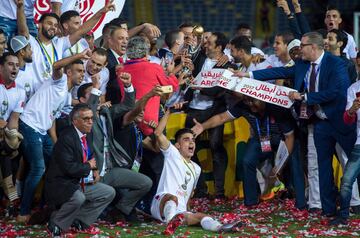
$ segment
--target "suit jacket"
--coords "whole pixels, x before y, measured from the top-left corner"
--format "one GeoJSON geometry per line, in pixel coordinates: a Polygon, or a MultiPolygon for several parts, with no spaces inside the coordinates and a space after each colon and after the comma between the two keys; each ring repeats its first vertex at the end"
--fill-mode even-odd
{"type": "MultiPolygon", "coordinates": [[[[343,120],[343,113],[345,109],[347,101],[347,88],[351,85],[344,61],[338,57],[334,56],[329,53],[325,52],[320,67],[318,88],[318,92],[313,92],[307,93],[307,105],[320,105],[332,126],[340,133],[345,135],[355,130],[354,125],[346,125],[343,120]]],[[[290,79],[294,80],[294,88],[300,92],[304,90],[304,79],[306,74],[310,67],[310,62],[301,60],[298,60],[293,67],[282,67],[253,71],[253,75],[255,79],[263,80],[276,79],[290,79]]]]}
{"type": "MultiPolygon", "coordinates": [[[[213,109],[215,110],[214,113],[218,113],[222,112],[226,109],[226,105],[224,96],[226,91],[226,89],[219,87],[214,87],[210,88],[205,88],[200,91],[200,93],[211,97],[214,98],[214,102],[213,109]]],[[[195,78],[201,71],[204,63],[207,57],[203,50],[201,51],[194,61],[194,69],[192,73],[195,78]]],[[[184,101],[186,101],[190,102],[193,98],[193,94],[194,90],[190,88],[186,91],[186,92],[184,96],[184,101]]],[[[220,68],[225,69],[230,68],[237,69],[237,66],[228,62],[228,63],[223,66],[216,66],[215,64],[214,68],[220,68]]]]}
{"type": "MultiPolygon", "coordinates": [[[[89,163],[83,163],[83,152],[80,139],[74,126],[70,126],[63,131],[57,141],[54,147],[48,170],[47,170],[45,178],[45,196],[49,205],[58,206],[68,201],[75,191],[80,188],[80,182],[81,178],[88,176],[91,170],[89,163]]],[[[93,151],[92,144],[92,135],[91,133],[87,135],[87,143],[91,152],[93,151]]],[[[92,159],[92,152],[90,157],[92,159]]]]}
{"type": "Polygon", "coordinates": [[[111,101],[112,104],[115,104],[120,103],[121,99],[121,93],[119,85],[117,81],[116,71],[116,67],[118,64],[118,62],[116,58],[110,49],[107,50],[108,54],[108,63],[106,67],[108,68],[109,72],[109,80],[107,84],[106,91],[106,101],[111,101]]]}
{"type": "Polygon", "coordinates": [[[102,128],[102,123],[100,117],[100,115],[104,116],[106,125],[108,142],[109,144],[109,152],[111,156],[113,166],[120,167],[130,168],[133,164],[133,160],[118,142],[114,139],[113,122],[135,107],[135,91],[130,93],[125,93],[124,101],[120,104],[113,104],[111,108],[106,107],[102,107],[99,112],[99,116],[97,113],[97,109],[99,101],[99,96],[92,94],[89,99],[88,103],[92,109],[94,117],[93,125],[92,129],[93,139],[93,144],[94,152],[98,168],[101,171],[104,161],[104,137],[105,135],[102,128]]]}

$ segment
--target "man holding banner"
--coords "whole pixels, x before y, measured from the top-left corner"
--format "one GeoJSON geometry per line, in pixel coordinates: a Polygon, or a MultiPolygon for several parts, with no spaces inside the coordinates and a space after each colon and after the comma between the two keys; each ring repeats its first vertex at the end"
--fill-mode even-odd
{"type": "MultiPolygon", "coordinates": [[[[189,102],[185,127],[189,128],[193,126],[193,119],[203,122],[215,114],[226,110],[226,104],[225,100],[224,89],[219,87],[197,89],[188,89],[184,97],[185,101],[189,102]]],[[[225,173],[227,162],[227,154],[225,149],[223,146],[223,132],[224,126],[220,124],[218,127],[215,127],[208,131],[210,148],[213,156],[213,162],[215,187],[216,198],[224,198],[224,189],[225,173]]],[[[204,46],[206,54],[200,53],[194,62],[194,67],[193,76],[201,75],[201,72],[215,68],[219,58],[220,58],[224,55],[223,51],[225,48],[228,41],[224,34],[220,32],[213,32],[204,46]]],[[[199,180],[200,190],[203,190],[202,183],[202,175],[199,180]]],[[[221,68],[236,67],[228,63],[221,68]]]]}
{"type": "MultiPolygon", "coordinates": [[[[285,145],[290,155],[293,150],[294,130],[294,125],[293,121],[283,108],[271,104],[267,104],[259,100],[249,97],[245,97],[244,101],[239,103],[225,112],[216,115],[201,124],[194,119],[195,125],[191,130],[197,135],[201,134],[203,131],[226,123],[242,116],[246,118],[250,125],[250,138],[247,143],[242,165],[237,164],[237,169],[243,169],[244,179],[243,178],[244,200],[244,205],[249,206],[257,205],[259,202],[260,191],[257,191],[258,183],[256,176],[256,168],[267,159],[273,159],[281,140],[285,137],[285,145]]],[[[302,196],[297,197],[296,206],[300,209],[305,208],[305,200],[302,196]]],[[[292,173],[298,176],[297,171],[302,171],[301,168],[295,168],[300,163],[294,163],[292,169],[292,173]]],[[[295,184],[295,189],[303,189],[303,184],[295,184]]]]}
{"type": "Polygon", "coordinates": [[[347,101],[346,92],[350,82],[344,62],[339,58],[324,52],[324,45],[322,37],[318,32],[310,32],[303,35],[301,42],[301,46],[302,60],[296,62],[294,66],[290,67],[282,67],[263,70],[246,73],[239,72],[234,74],[239,77],[250,76],[256,79],[265,80],[277,78],[294,79],[294,88],[300,92],[289,92],[289,99],[300,102],[300,117],[308,122],[309,135],[312,135],[313,140],[308,142],[309,146],[314,145],[316,157],[307,161],[316,168],[309,171],[309,178],[310,194],[313,187],[317,185],[316,177],[318,172],[318,177],[323,215],[328,216],[333,216],[336,212],[336,188],[334,184],[332,164],[332,158],[335,151],[335,145],[337,141],[340,145],[348,156],[349,156],[355,142],[356,136],[355,125],[346,125],[343,120],[343,114],[347,101]],[[315,177],[315,182],[310,180],[310,176],[315,177]]]}

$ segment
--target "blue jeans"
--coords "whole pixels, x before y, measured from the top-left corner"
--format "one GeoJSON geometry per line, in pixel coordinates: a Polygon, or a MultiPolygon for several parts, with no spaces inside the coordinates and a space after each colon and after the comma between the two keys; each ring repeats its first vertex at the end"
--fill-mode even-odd
{"type": "MultiPolygon", "coordinates": [[[[255,205],[259,202],[259,198],[260,192],[258,182],[256,176],[256,169],[259,164],[267,159],[274,157],[274,152],[270,152],[262,153],[260,143],[258,139],[250,138],[246,146],[246,150],[244,155],[243,164],[244,177],[243,181],[244,197],[244,204],[247,206],[255,205]]],[[[292,178],[294,185],[296,196],[296,202],[295,206],[298,208],[304,208],[306,205],[304,189],[304,176],[303,169],[299,152],[300,147],[299,143],[295,143],[293,152],[290,156],[289,161],[291,169],[292,178]]]]}
{"type": "Polygon", "coordinates": [[[48,135],[43,135],[37,132],[32,128],[20,120],[19,127],[20,133],[24,136],[24,140],[22,141],[21,148],[25,159],[29,166],[29,169],[25,181],[23,194],[20,209],[20,215],[29,215],[31,210],[31,206],[36,188],[38,185],[45,171],[45,164],[47,164],[51,156],[53,145],[52,141],[48,135]]]}
{"type": "MultiPolygon", "coordinates": [[[[13,20],[8,18],[0,17],[0,27],[5,33],[6,38],[7,36],[7,41],[9,42],[12,37],[16,35],[17,35],[17,20],[13,20]]],[[[27,24],[29,31],[29,32],[32,36],[36,37],[38,32],[37,29],[37,28],[34,22],[34,19],[26,19],[27,24]]]]}
{"type": "Polygon", "coordinates": [[[344,170],[344,174],[341,180],[340,195],[340,207],[339,216],[347,219],[349,216],[349,212],[350,202],[352,194],[352,187],[358,175],[360,175],[360,145],[356,144],[354,147],[350,157],[346,165],[344,170]]]}

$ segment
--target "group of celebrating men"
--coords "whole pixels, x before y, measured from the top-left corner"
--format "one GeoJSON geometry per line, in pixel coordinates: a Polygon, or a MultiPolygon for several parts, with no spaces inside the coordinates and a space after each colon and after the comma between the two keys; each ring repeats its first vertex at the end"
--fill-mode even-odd
{"type": "Polygon", "coordinates": [[[40,198],[41,207],[45,204],[50,215],[46,219],[50,234],[57,237],[72,227],[79,231],[86,230],[98,219],[112,219],[115,212],[131,223],[137,220],[136,211],[141,211],[167,224],[166,232],[172,233],[179,224],[200,225],[206,230],[217,232],[231,231],[240,226],[240,222],[222,224],[207,214],[190,212],[189,202],[192,196],[203,197],[208,195],[197,153],[196,143],[201,133],[206,130],[212,157],[216,199],[226,199],[224,187],[227,153],[223,145],[224,123],[243,116],[250,125],[250,135],[241,163],[235,167],[243,173],[244,204],[250,208],[256,206],[272,187],[283,183],[275,176],[281,176],[289,194],[294,193],[296,208],[313,212],[322,211],[322,215],[332,218],[330,225],[347,224],[349,212],[360,214],[360,198],[356,179],[360,173],[360,132],[359,126],[360,85],[357,81],[360,60],[353,37],[339,28],[342,19],[338,9],[328,7],[325,18],[326,29],[311,31],[298,0],[292,0],[293,9],[286,0],[278,0],[277,4],[287,16],[291,32],[276,33],[273,46],[275,54],[267,55],[253,45],[251,30],[246,24],[240,24],[230,42],[223,32],[201,32],[201,26],[186,22],[165,34],[165,48],[156,49],[160,30],[154,25],[146,22],[128,30],[126,21],[116,17],[104,26],[101,42],[96,43],[91,30],[102,16],[116,7],[112,0],[82,24],[79,14],[71,4],[78,1],[51,0],[52,12],[41,15],[37,28],[33,20],[34,0],[5,0],[0,5],[0,161],[3,195],[8,201],[7,216],[16,216],[18,222],[33,223],[32,206],[40,180],[44,180],[40,198]],[[194,78],[201,72],[215,68],[229,69],[240,79],[246,77],[292,88],[288,96],[294,103],[289,110],[220,87],[204,88],[192,87],[194,78]],[[164,134],[170,113],[183,110],[187,113],[185,127],[176,132],[173,145],[164,134]],[[270,171],[277,149],[283,142],[289,155],[288,162],[279,175],[270,171]],[[340,188],[340,210],[337,211],[338,190],[334,183],[332,163],[335,154],[344,171],[340,188]],[[260,176],[268,181],[266,187],[259,183],[260,176]]]}

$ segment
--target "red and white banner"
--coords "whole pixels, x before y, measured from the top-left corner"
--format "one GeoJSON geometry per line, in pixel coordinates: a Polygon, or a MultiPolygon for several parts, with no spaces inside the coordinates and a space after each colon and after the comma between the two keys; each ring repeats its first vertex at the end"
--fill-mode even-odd
{"type": "MultiPolygon", "coordinates": [[[[77,9],[73,9],[79,11],[83,24],[85,22],[99,10],[105,5],[108,0],[78,0],[78,5],[77,9]]],[[[125,0],[114,0],[115,6],[116,7],[115,11],[111,11],[102,17],[92,30],[96,39],[102,35],[102,29],[104,25],[113,19],[119,17],[120,14],[125,4],[125,0]]],[[[43,13],[51,12],[50,0],[37,0],[35,4],[35,10],[34,17],[36,24],[43,13]]],[[[64,0],[64,4],[66,4],[66,0],[64,0]]]]}
{"type": "Polygon", "coordinates": [[[289,92],[297,90],[289,88],[253,79],[247,78],[240,78],[232,76],[234,74],[230,71],[225,69],[212,69],[212,70],[200,72],[195,79],[191,87],[200,88],[209,88],[217,86],[221,87],[258,99],[267,103],[275,104],[276,105],[287,108],[290,108],[293,103],[288,97],[289,92]]]}

